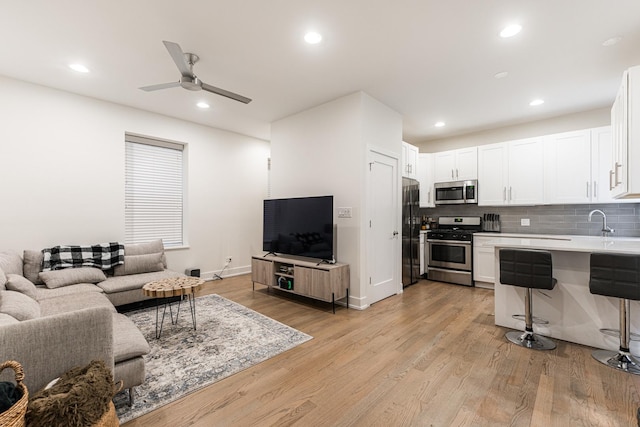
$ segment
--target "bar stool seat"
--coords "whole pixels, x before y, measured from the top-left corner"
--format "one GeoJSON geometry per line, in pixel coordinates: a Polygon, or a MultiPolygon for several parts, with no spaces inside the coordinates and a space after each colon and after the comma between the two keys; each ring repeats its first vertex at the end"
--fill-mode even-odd
{"type": "Polygon", "coordinates": [[[592,294],[619,298],[619,316],[620,332],[619,336],[620,342],[618,351],[597,350],[592,353],[594,359],[613,368],[629,373],[640,375],[640,361],[630,354],[629,345],[631,337],[630,330],[630,300],[640,300],[640,256],[631,254],[591,253],[590,259],[590,276],[589,287],[592,294]]]}
{"type": "Polygon", "coordinates": [[[525,332],[512,331],[505,334],[506,338],[511,342],[522,347],[539,350],[550,350],[556,348],[555,342],[550,339],[534,333],[533,329],[532,294],[533,289],[541,289],[552,290],[558,281],[552,277],[552,254],[548,251],[523,249],[501,249],[499,253],[500,271],[500,283],[525,288],[525,332]]]}

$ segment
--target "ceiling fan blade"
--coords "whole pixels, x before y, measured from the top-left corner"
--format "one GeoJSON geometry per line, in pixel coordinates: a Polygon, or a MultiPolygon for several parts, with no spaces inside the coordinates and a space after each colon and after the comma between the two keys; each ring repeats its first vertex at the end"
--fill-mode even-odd
{"type": "Polygon", "coordinates": [[[180,86],[180,82],[169,82],[171,83],[167,83],[152,85],[138,88],[145,91],[152,91],[170,88],[176,87],[180,86]]]}
{"type": "Polygon", "coordinates": [[[191,69],[185,58],[185,56],[180,46],[176,43],[168,41],[163,41],[164,44],[171,56],[174,62],[179,70],[183,76],[193,76],[191,69]]]}
{"type": "Polygon", "coordinates": [[[223,96],[246,104],[251,103],[252,99],[243,96],[226,90],[209,85],[205,83],[202,83],[202,89],[209,92],[223,96]]]}

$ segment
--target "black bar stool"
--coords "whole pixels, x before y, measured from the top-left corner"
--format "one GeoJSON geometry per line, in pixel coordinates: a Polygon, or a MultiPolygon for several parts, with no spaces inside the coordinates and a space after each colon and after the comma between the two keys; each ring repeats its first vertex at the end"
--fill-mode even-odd
{"type": "Polygon", "coordinates": [[[556,348],[555,342],[550,339],[533,333],[532,294],[533,289],[543,289],[550,290],[554,288],[557,282],[552,276],[552,260],[551,253],[547,251],[523,249],[499,249],[500,269],[500,283],[525,288],[525,332],[514,331],[506,333],[506,338],[513,343],[523,347],[539,350],[550,350],[556,348]]]}
{"type": "Polygon", "coordinates": [[[640,362],[629,352],[630,332],[630,300],[640,300],[640,255],[627,254],[592,253],[590,257],[590,276],[589,287],[592,294],[619,298],[620,345],[618,351],[597,350],[592,353],[593,357],[600,362],[616,369],[633,374],[640,375],[640,362]]]}

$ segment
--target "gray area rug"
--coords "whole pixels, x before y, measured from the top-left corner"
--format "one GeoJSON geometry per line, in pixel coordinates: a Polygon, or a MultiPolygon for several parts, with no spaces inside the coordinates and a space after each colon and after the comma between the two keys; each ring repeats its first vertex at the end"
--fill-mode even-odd
{"type": "MultiPolygon", "coordinates": [[[[127,422],[195,391],[290,349],[311,339],[312,337],[236,303],[214,294],[196,298],[197,331],[193,331],[192,320],[187,301],[181,303],[178,325],[172,325],[167,311],[160,340],[155,338],[156,308],[152,307],[125,313],[140,329],[151,346],[151,352],[145,356],[146,368],[146,381],[135,389],[135,402],[132,408],[125,403],[128,399],[126,392],[119,393],[115,399],[118,417],[121,423],[127,422]]],[[[177,303],[173,303],[174,317],[177,303]]]]}

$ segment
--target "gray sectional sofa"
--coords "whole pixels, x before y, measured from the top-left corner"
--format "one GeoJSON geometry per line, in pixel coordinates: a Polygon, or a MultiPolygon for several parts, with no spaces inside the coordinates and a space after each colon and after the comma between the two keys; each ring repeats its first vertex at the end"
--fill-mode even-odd
{"type": "MultiPolygon", "coordinates": [[[[86,267],[42,272],[42,251],[25,250],[22,256],[14,252],[0,252],[0,361],[16,360],[24,367],[25,382],[30,392],[35,392],[74,366],[83,366],[95,359],[103,360],[113,369],[115,382],[123,381],[123,387],[129,390],[129,398],[133,400],[133,387],[143,383],[145,375],[143,356],[149,352],[148,343],[140,331],[125,315],[118,313],[115,307],[147,299],[140,288],[146,283],[168,277],[179,277],[184,275],[166,269],[163,243],[159,240],[144,244],[124,245],[124,263],[106,274],[101,270],[86,267]]],[[[6,370],[0,377],[0,381],[13,380],[12,373],[6,370]]]]}

